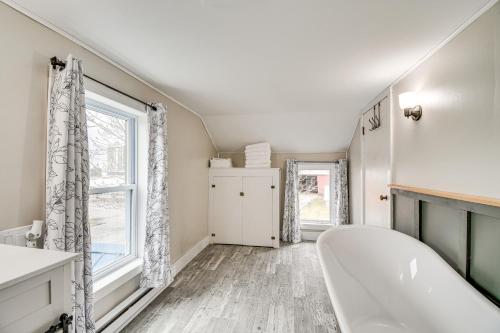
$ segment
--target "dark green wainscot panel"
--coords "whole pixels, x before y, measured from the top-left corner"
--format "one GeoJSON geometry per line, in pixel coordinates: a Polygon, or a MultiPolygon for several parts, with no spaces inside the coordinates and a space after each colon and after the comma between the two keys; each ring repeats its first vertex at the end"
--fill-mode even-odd
{"type": "Polygon", "coordinates": [[[470,283],[477,289],[500,307],[500,208],[496,207],[424,194],[400,189],[392,189],[392,225],[394,229],[416,238],[430,246],[470,283]]]}

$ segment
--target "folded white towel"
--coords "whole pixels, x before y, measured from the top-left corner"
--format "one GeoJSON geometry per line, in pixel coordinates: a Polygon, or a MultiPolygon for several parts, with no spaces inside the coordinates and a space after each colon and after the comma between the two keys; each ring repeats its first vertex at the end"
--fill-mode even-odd
{"type": "Polygon", "coordinates": [[[268,156],[257,157],[253,158],[246,158],[245,161],[258,162],[267,162],[271,160],[271,156],[268,155],[268,156]]]}
{"type": "Polygon", "coordinates": [[[232,168],[232,161],[230,158],[224,159],[226,158],[211,158],[210,161],[210,167],[213,168],[232,168]]]}
{"type": "Polygon", "coordinates": [[[270,159],[271,154],[269,153],[271,152],[248,152],[250,153],[245,153],[245,158],[248,159],[270,159]]]}
{"type": "Polygon", "coordinates": [[[271,149],[269,145],[268,147],[246,147],[245,149],[245,153],[271,153],[271,149]]]}
{"type": "Polygon", "coordinates": [[[245,163],[247,165],[253,165],[258,164],[256,165],[271,163],[270,159],[262,159],[260,160],[246,160],[245,163]]]}
{"type": "Polygon", "coordinates": [[[271,166],[271,164],[269,163],[265,163],[261,164],[257,164],[245,165],[245,168],[270,168],[271,166]]]}
{"type": "Polygon", "coordinates": [[[247,160],[245,163],[245,165],[256,165],[271,164],[271,162],[268,158],[267,160],[247,160]]]}
{"type": "Polygon", "coordinates": [[[245,150],[245,154],[271,154],[271,150],[245,150]]]}
{"type": "Polygon", "coordinates": [[[248,145],[245,148],[245,150],[260,149],[270,150],[271,148],[269,143],[265,142],[261,143],[260,143],[248,145]]]}

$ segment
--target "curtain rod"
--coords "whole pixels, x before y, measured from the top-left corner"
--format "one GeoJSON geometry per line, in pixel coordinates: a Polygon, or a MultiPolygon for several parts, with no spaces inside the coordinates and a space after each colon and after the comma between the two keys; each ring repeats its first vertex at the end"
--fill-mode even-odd
{"type": "MultiPolygon", "coordinates": [[[[125,96],[142,104],[156,111],[157,109],[156,107],[151,104],[145,102],[128,94],[113,87],[88,75],[84,74],[84,78],[85,77],[110,89],[125,96]]],[[[65,69],[66,63],[56,57],[53,57],[49,59],[54,70],[55,69],[56,69],[58,65],[61,69],[65,69]]]]}

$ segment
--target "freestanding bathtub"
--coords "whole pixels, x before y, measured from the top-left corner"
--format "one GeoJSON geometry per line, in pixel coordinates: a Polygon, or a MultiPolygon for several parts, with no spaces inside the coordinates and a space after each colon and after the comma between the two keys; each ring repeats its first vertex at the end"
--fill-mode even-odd
{"type": "Polygon", "coordinates": [[[402,233],[377,227],[359,226],[344,226],[333,228],[323,233],[317,241],[318,252],[327,287],[342,333],[390,333],[397,332],[432,333],[500,333],[500,310],[496,306],[477,291],[457,273],[436,253],[428,246],[402,233]]]}

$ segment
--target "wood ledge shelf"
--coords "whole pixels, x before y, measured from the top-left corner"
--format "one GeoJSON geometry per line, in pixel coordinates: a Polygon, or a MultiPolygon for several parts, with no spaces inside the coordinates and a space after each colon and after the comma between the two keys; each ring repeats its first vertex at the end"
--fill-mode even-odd
{"type": "Polygon", "coordinates": [[[489,206],[500,207],[500,199],[489,197],[478,196],[451,192],[442,191],[430,189],[408,186],[397,184],[389,184],[388,187],[392,189],[396,189],[411,192],[427,195],[446,198],[456,200],[474,203],[485,205],[489,206]]]}

